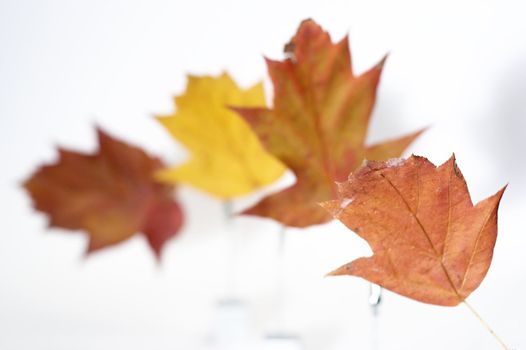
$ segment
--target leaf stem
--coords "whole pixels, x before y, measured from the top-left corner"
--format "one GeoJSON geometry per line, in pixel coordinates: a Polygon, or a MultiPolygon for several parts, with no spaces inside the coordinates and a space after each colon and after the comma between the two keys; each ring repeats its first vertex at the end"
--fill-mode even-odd
{"type": "Polygon", "coordinates": [[[371,350],[379,350],[378,342],[379,344],[379,311],[380,305],[382,301],[382,287],[378,285],[374,284],[370,282],[369,285],[369,295],[368,302],[371,308],[372,312],[371,337],[371,350]]]}
{"type": "Polygon", "coordinates": [[[382,301],[382,292],[383,288],[382,287],[371,282],[369,284],[369,295],[368,302],[371,308],[374,317],[378,316],[379,308],[382,301]]]}
{"type": "Polygon", "coordinates": [[[285,291],[285,275],[284,271],[285,265],[286,241],[287,233],[286,235],[287,227],[284,225],[282,225],[279,230],[278,245],[277,244],[276,284],[275,288],[276,308],[276,326],[278,332],[283,332],[284,324],[285,291]]]}
{"type": "Polygon", "coordinates": [[[227,249],[228,255],[227,259],[228,263],[226,269],[225,277],[226,297],[235,299],[236,295],[238,278],[237,273],[237,264],[239,257],[239,237],[233,225],[233,221],[234,203],[230,200],[223,201],[223,206],[225,227],[227,230],[229,245],[227,249]]]}
{"type": "Polygon", "coordinates": [[[496,333],[489,325],[489,324],[485,322],[475,309],[465,300],[463,302],[464,304],[482,324],[491,334],[499,343],[503,349],[507,350],[511,350],[496,333]]]}

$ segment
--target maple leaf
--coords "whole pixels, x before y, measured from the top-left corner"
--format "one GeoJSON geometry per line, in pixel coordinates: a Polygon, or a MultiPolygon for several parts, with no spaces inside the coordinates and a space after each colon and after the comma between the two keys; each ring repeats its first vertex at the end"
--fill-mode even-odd
{"type": "Polygon", "coordinates": [[[343,181],[351,171],[358,167],[364,158],[382,160],[399,156],[422,131],[397,139],[370,146],[364,144],[384,60],[358,77],[353,74],[347,37],[334,45],[329,35],[311,19],[302,22],[296,34],[284,49],[288,58],[283,61],[266,60],[274,88],[274,105],[272,109],[260,108],[234,108],[253,128],[269,152],[283,162],[296,175],[296,183],[291,187],[267,197],[243,213],[272,218],[288,226],[303,227],[328,221],[332,218],[315,203],[337,197],[334,181],[343,181]]]}
{"type": "Polygon", "coordinates": [[[84,154],[59,148],[59,160],[54,164],[42,166],[23,184],[32,198],[36,209],[49,215],[49,226],[75,230],[85,230],[89,236],[88,253],[123,241],[140,231],[145,235],[150,246],[159,258],[164,243],[176,234],[182,225],[183,217],[182,211],[178,203],[174,201],[174,187],[153,181],[154,173],[164,166],[158,158],[150,156],[138,147],[131,146],[112,137],[98,128],[99,151],[94,154],[84,154]]]}
{"type": "Polygon", "coordinates": [[[330,275],[351,275],[358,276],[405,296],[426,303],[447,306],[453,306],[465,300],[481,283],[489,268],[497,235],[497,210],[505,187],[492,196],[473,206],[464,178],[456,164],[454,156],[437,168],[424,157],[412,156],[406,160],[389,160],[385,162],[368,162],[339,185],[340,199],[321,203],[331,214],[368,242],[373,252],[373,256],[358,259],[334,271],[330,275]]]}
{"type": "Polygon", "coordinates": [[[274,181],[284,173],[285,167],[264,149],[259,140],[245,121],[228,108],[228,105],[260,107],[265,105],[264,91],[261,82],[246,90],[240,89],[227,73],[217,77],[203,76],[204,77],[189,76],[186,90],[184,94],[175,98],[176,111],[174,115],[157,117],[171,135],[185,146],[191,153],[190,160],[179,166],[161,171],[156,175],[159,180],[171,183],[184,183],[221,198],[230,198],[250,193],[257,189],[274,181]]]}

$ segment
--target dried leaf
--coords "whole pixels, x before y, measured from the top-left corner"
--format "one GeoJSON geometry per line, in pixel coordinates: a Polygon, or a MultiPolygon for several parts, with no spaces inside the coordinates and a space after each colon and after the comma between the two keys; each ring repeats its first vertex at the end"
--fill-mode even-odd
{"type": "Polygon", "coordinates": [[[394,140],[367,147],[365,143],[366,135],[384,60],[362,75],[354,76],[352,69],[347,37],[333,45],[330,36],[311,20],[306,20],[300,26],[297,32],[285,49],[288,58],[283,61],[267,60],[268,70],[274,86],[274,105],[272,109],[260,108],[236,108],[235,110],[248,121],[267,149],[293,171],[297,180],[293,186],[268,197],[243,213],[272,218],[289,226],[303,227],[328,221],[332,218],[315,203],[337,197],[334,181],[343,181],[351,171],[358,167],[364,158],[381,160],[400,155],[422,131],[394,140]]]}
{"type": "Polygon", "coordinates": [[[59,160],[54,164],[42,166],[25,182],[24,186],[32,198],[36,209],[49,215],[49,226],[75,230],[85,230],[89,236],[88,253],[96,250],[122,242],[138,232],[143,232],[155,254],[159,256],[164,243],[178,232],[184,219],[178,203],[174,201],[174,187],[153,181],[154,173],[163,167],[159,159],[150,156],[140,149],[117,140],[98,129],[99,152],[92,154],[84,154],[59,148],[59,160]]]}
{"type": "Polygon", "coordinates": [[[340,199],[326,202],[322,204],[331,214],[368,242],[374,254],[370,257],[360,258],[334,271],[331,275],[352,275],[361,277],[407,297],[430,304],[453,306],[465,300],[481,283],[489,268],[497,235],[497,210],[504,189],[473,206],[466,183],[453,158],[437,168],[425,158],[413,156],[405,160],[391,160],[384,162],[368,162],[349,177],[348,181],[339,184],[340,199]]]}
{"type": "Polygon", "coordinates": [[[218,77],[201,77],[189,76],[187,89],[183,95],[175,98],[176,110],[175,114],[158,118],[174,138],[183,144],[191,154],[190,160],[179,166],[158,172],[158,180],[170,183],[184,183],[221,198],[230,198],[250,193],[261,187],[271,183],[281,176],[285,170],[284,166],[264,150],[260,142],[246,122],[228,108],[229,105],[257,107],[265,106],[264,90],[261,82],[246,90],[241,90],[226,73],[218,77]]]}

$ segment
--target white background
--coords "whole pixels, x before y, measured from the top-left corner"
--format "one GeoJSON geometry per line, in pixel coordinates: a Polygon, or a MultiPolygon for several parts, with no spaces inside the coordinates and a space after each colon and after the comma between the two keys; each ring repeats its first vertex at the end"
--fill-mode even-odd
{"type": "MultiPolygon", "coordinates": [[[[526,234],[523,223],[526,205],[526,38],[525,7],[521,1],[262,1],[56,1],[1,0],[0,9],[0,349],[201,349],[213,325],[215,301],[225,293],[224,285],[229,237],[235,230],[245,246],[238,259],[239,293],[249,304],[250,337],[255,342],[272,327],[278,226],[269,221],[246,218],[237,219],[229,231],[224,228],[221,203],[192,189],[180,188],[179,195],[188,215],[187,224],[180,237],[167,245],[161,265],[157,264],[140,236],[115,248],[84,258],[85,236],[58,230],[47,230],[45,217],[32,211],[30,201],[19,185],[38,165],[55,160],[55,145],[87,151],[95,149],[94,124],[102,125],[109,132],[141,146],[171,162],[183,160],[184,153],[151,117],[172,111],[171,96],[184,90],[185,74],[217,74],[226,69],[245,87],[266,76],[262,54],[281,60],[281,51],[303,18],[313,17],[338,40],[349,32],[356,71],[362,72],[390,51],[369,136],[371,142],[428,126],[432,127],[410,150],[440,164],[454,152],[476,202],[510,182],[499,212],[499,234],[492,266],[486,279],[468,300],[513,349],[526,349],[526,234]]],[[[322,226],[288,232],[284,273],[286,281],[284,327],[302,337],[306,350],[371,349],[371,316],[367,303],[367,283],[357,278],[323,278],[325,272],[369,252],[366,244],[337,222],[322,226]]],[[[386,292],[379,320],[379,349],[499,349],[498,344],[464,306],[445,308],[423,304],[386,292]]]]}

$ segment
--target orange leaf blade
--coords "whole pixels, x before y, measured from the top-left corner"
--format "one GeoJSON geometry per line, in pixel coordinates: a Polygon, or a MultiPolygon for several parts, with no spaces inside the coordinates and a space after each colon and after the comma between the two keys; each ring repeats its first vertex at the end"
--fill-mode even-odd
{"type": "Polygon", "coordinates": [[[163,167],[160,160],[150,156],[138,147],[131,146],[108,135],[98,129],[99,151],[93,154],[85,154],[59,149],[59,160],[54,164],[41,166],[23,185],[33,199],[34,208],[48,215],[50,226],[74,230],[84,230],[89,237],[88,253],[117,244],[140,232],[144,234],[155,254],[159,257],[163,244],[179,231],[183,220],[182,211],[178,203],[173,200],[173,187],[155,182],[152,175],[163,167]]]}
{"type": "Polygon", "coordinates": [[[489,268],[497,235],[497,212],[499,203],[505,188],[474,206],[472,202],[464,179],[453,158],[437,168],[425,158],[413,156],[405,160],[394,159],[383,162],[368,162],[349,177],[347,181],[339,184],[340,199],[322,203],[323,207],[348,227],[368,242],[373,252],[373,256],[356,260],[333,271],[330,275],[352,275],[361,277],[407,297],[427,303],[448,306],[454,306],[466,299],[468,295],[480,285],[489,268]]]}
{"type": "Polygon", "coordinates": [[[369,123],[376,97],[377,89],[385,59],[361,75],[353,75],[347,36],[338,43],[333,43],[328,33],[312,20],[305,20],[301,24],[296,34],[285,48],[286,59],[282,61],[266,60],[268,71],[274,87],[273,109],[239,108],[233,109],[246,120],[256,133],[266,149],[290,169],[298,180],[293,186],[281,192],[267,197],[243,213],[274,219],[288,226],[304,227],[329,221],[331,217],[314,203],[328,200],[336,197],[335,181],[343,181],[369,154],[378,160],[400,155],[405,149],[421,132],[415,133],[402,139],[367,147],[365,141],[369,123]]]}

